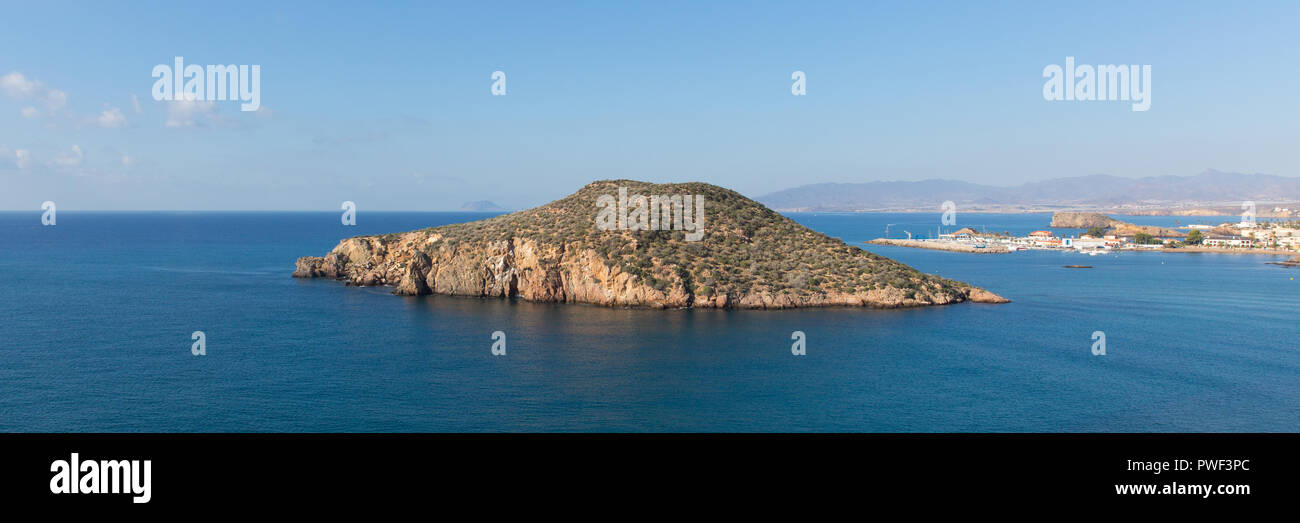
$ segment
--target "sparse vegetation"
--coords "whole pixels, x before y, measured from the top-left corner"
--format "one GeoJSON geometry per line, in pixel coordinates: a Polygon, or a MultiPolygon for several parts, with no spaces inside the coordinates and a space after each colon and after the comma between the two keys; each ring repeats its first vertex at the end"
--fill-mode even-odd
{"type": "Polygon", "coordinates": [[[761,292],[808,296],[834,292],[864,292],[892,287],[900,290],[909,298],[922,299],[917,295],[959,294],[970,285],[926,274],[809,229],[733,191],[704,183],[652,184],[628,180],[596,181],[570,196],[536,208],[474,222],[427,229],[441,235],[447,246],[457,242],[490,241],[530,238],[540,243],[561,246],[564,251],[591,249],[601,256],[605,265],[633,275],[660,292],[676,287],[701,295],[738,295],[761,292]],[[696,194],[705,196],[704,238],[697,242],[686,242],[683,231],[605,231],[595,228],[596,200],[600,195],[617,194],[618,187],[627,187],[630,194],[696,194]]]}

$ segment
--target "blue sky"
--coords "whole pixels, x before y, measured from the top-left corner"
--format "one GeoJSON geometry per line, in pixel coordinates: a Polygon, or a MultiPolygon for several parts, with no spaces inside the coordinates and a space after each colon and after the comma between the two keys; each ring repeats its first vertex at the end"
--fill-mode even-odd
{"type": "Polygon", "coordinates": [[[1098,2],[1064,5],[1042,2],[499,2],[433,3],[225,2],[219,4],[51,1],[10,4],[0,27],[0,208],[31,210],[52,199],[63,209],[271,209],[336,211],[345,199],[365,210],[447,210],[471,200],[491,200],[510,208],[530,207],[568,194],[593,179],[630,178],[651,181],[707,181],[753,196],[807,183],[944,178],[1004,186],[1053,177],[1103,173],[1121,176],[1192,175],[1207,169],[1300,176],[1300,36],[1300,4],[1293,2],[1098,2]],[[217,102],[197,109],[151,98],[152,68],[178,56],[190,64],[260,64],[262,112],[240,112],[238,102],[217,102]],[[1042,96],[1044,66],[1063,63],[1068,55],[1081,64],[1149,64],[1152,68],[1151,109],[1136,113],[1124,102],[1048,102],[1042,96]],[[492,71],[507,73],[507,96],[491,96],[492,71]],[[807,95],[791,95],[791,72],[807,73],[807,95]]]}

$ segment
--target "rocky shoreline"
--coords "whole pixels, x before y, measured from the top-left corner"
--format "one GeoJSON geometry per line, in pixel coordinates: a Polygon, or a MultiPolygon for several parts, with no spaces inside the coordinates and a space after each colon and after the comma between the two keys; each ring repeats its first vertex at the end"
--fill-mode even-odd
{"type": "Polygon", "coordinates": [[[1271,264],[1291,268],[1300,268],[1300,255],[1290,260],[1279,262],[1268,262],[1271,264]]]}
{"type": "Polygon", "coordinates": [[[374,236],[345,239],[325,257],[299,257],[293,277],[337,279],[354,286],[391,286],[396,295],[424,295],[433,294],[486,297],[513,297],[540,302],[579,303],[621,307],[779,309],[811,307],[844,306],[878,308],[898,308],[959,303],[965,301],[980,303],[1006,303],[1010,301],[978,287],[966,287],[955,294],[908,298],[901,289],[879,289],[861,293],[828,292],[810,297],[779,293],[763,293],[696,295],[682,286],[662,291],[641,283],[634,275],[607,266],[593,250],[569,250],[562,247],[540,245],[528,238],[434,249],[432,255],[421,250],[399,248],[406,244],[438,245],[440,236],[413,231],[388,242],[374,236]]]}

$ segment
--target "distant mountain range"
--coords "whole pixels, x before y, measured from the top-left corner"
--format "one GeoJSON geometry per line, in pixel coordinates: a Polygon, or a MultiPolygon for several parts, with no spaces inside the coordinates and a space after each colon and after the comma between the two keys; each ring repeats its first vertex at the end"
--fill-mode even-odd
{"type": "Polygon", "coordinates": [[[1300,178],[1260,174],[1227,173],[1209,170],[1194,176],[1164,176],[1140,178],[1125,178],[1107,175],[1058,178],[1010,187],[989,186],[953,180],[936,180],[853,183],[825,183],[800,186],[757,197],[758,202],[779,211],[844,211],[937,209],[946,200],[967,208],[1048,207],[1076,207],[1081,208],[1125,206],[1142,207],[1250,201],[1263,202],[1300,202],[1300,178]]]}

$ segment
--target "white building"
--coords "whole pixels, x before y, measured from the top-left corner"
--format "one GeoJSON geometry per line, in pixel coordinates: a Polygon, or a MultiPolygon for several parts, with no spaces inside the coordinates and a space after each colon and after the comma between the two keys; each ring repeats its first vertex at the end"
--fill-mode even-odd
{"type": "Polygon", "coordinates": [[[1111,248],[1111,243],[1104,239],[1100,239],[1088,237],[1089,238],[1062,238],[1062,246],[1066,248],[1072,248],[1080,250],[1091,249],[1102,249],[1111,248]]]}
{"type": "Polygon", "coordinates": [[[1234,235],[1230,236],[1215,236],[1205,238],[1203,243],[1207,246],[1212,247],[1249,247],[1253,246],[1253,240],[1247,237],[1234,235]]]}
{"type": "Polygon", "coordinates": [[[1242,231],[1242,235],[1253,239],[1257,244],[1270,245],[1275,242],[1283,246],[1295,244],[1297,238],[1300,238],[1300,229],[1296,229],[1284,227],[1273,227],[1265,229],[1248,230],[1242,231]]]}

